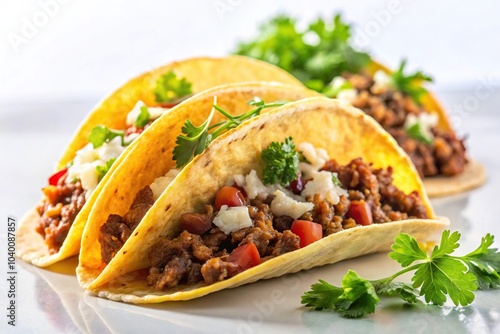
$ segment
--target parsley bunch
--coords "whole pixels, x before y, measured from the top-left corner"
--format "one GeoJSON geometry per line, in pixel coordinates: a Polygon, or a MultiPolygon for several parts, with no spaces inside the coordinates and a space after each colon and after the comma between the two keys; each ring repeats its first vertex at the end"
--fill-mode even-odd
{"type": "Polygon", "coordinates": [[[287,185],[291,182],[297,179],[298,168],[299,164],[299,155],[295,148],[292,137],[287,137],[283,143],[271,142],[269,146],[262,151],[261,155],[263,162],[263,169],[264,171],[263,180],[265,184],[274,184],[279,183],[283,185],[287,185]]]}
{"type": "Polygon", "coordinates": [[[245,121],[260,114],[263,109],[285,105],[286,101],[277,101],[273,103],[265,103],[262,99],[256,98],[248,103],[252,106],[255,106],[255,108],[239,116],[233,116],[216,104],[216,99],[215,97],[212,110],[206,121],[198,127],[194,126],[190,120],[187,120],[181,130],[184,135],[179,135],[176,140],[176,145],[173,151],[173,158],[176,162],[177,169],[187,164],[193,157],[203,152],[208,145],[216,138],[222,134],[236,127],[245,121]],[[216,110],[228,119],[209,126],[216,110]]]}
{"type": "Polygon", "coordinates": [[[480,246],[472,252],[464,256],[455,256],[451,255],[459,246],[460,233],[447,230],[442,233],[442,238],[439,246],[435,246],[430,256],[420,248],[416,240],[407,234],[401,234],[396,237],[389,257],[400,263],[404,269],[389,277],[377,280],[370,280],[364,279],[351,270],[344,276],[341,287],[334,286],[322,280],[311,286],[312,290],[305,293],[302,297],[302,304],[317,310],[330,309],[338,312],[345,317],[356,318],[375,312],[376,304],[380,301],[380,296],[396,296],[409,303],[416,303],[419,297],[423,297],[426,302],[441,306],[446,300],[448,295],[455,305],[466,306],[474,300],[474,290],[496,288],[500,287],[500,253],[497,248],[492,248],[494,237],[489,234],[482,238],[480,246]],[[393,282],[396,277],[413,270],[412,284],[400,282],[393,282]]]}
{"type": "Polygon", "coordinates": [[[299,31],[296,24],[296,20],[283,15],[277,16],[260,27],[260,35],[251,41],[239,44],[235,53],[263,60],[278,66],[294,75],[310,88],[323,93],[333,78],[340,75],[344,72],[358,73],[370,63],[370,57],[366,53],[355,50],[349,43],[351,32],[351,27],[342,21],[341,17],[338,13],[330,23],[320,18],[310,24],[305,30],[299,31]]]}

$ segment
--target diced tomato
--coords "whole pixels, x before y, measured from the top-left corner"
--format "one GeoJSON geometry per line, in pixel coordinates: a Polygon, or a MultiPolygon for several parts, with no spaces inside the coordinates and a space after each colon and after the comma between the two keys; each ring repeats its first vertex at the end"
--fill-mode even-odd
{"type": "Polygon", "coordinates": [[[179,103],[183,101],[174,101],[172,102],[164,102],[160,103],[160,107],[165,108],[172,108],[179,104],[179,103]]]}
{"type": "Polygon", "coordinates": [[[210,229],[212,224],[209,216],[203,214],[191,213],[186,213],[181,216],[180,223],[182,229],[188,231],[189,233],[201,235],[210,229]]]}
{"type": "Polygon", "coordinates": [[[260,256],[257,247],[252,243],[247,243],[247,244],[240,246],[233,250],[229,256],[228,261],[233,263],[237,265],[240,270],[242,271],[257,265],[260,264],[260,256]]]}
{"type": "Polygon", "coordinates": [[[351,201],[348,211],[346,216],[355,220],[357,224],[364,225],[364,226],[373,224],[373,218],[371,209],[369,204],[363,200],[357,201],[351,201]]]}
{"type": "Polygon", "coordinates": [[[222,205],[226,205],[229,207],[243,206],[245,203],[244,197],[240,190],[234,187],[228,186],[224,186],[217,194],[215,200],[215,206],[216,210],[220,210],[222,205]]]}
{"type": "Polygon", "coordinates": [[[48,180],[49,184],[55,186],[61,178],[61,177],[65,175],[68,169],[66,168],[64,169],[59,171],[50,176],[48,180]]]}
{"type": "Polygon", "coordinates": [[[243,197],[246,197],[247,196],[246,192],[244,188],[239,186],[235,183],[233,183],[232,187],[233,187],[237,189],[242,193],[243,197]]]}
{"type": "Polygon", "coordinates": [[[145,127],[140,127],[132,126],[128,128],[127,127],[125,134],[125,136],[129,136],[131,134],[138,133],[136,134],[141,134],[145,129],[145,127]]]}
{"type": "Polygon", "coordinates": [[[290,230],[300,238],[300,247],[302,248],[308,245],[321,239],[323,235],[322,225],[314,222],[303,220],[295,220],[291,226],[290,230]]]}

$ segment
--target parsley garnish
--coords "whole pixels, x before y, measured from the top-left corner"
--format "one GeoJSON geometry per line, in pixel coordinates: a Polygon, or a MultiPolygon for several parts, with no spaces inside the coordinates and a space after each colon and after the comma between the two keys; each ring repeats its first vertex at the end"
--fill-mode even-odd
{"type": "Polygon", "coordinates": [[[140,112],[137,118],[134,122],[134,125],[141,128],[146,126],[150,121],[150,114],[147,106],[141,106],[140,108],[140,112]]]}
{"type": "Polygon", "coordinates": [[[176,74],[172,70],[166,74],[163,75],[158,79],[156,88],[155,88],[154,92],[157,102],[170,102],[175,100],[186,96],[192,94],[192,83],[188,82],[185,78],[177,78],[176,74]]]}
{"type": "Polygon", "coordinates": [[[406,64],[406,60],[402,60],[400,65],[397,71],[393,72],[391,75],[394,85],[398,90],[407,94],[419,105],[421,105],[421,97],[427,93],[427,90],[421,86],[423,81],[432,82],[432,77],[426,75],[421,71],[419,70],[412,74],[405,74],[404,72],[406,64]]]}
{"type": "Polygon", "coordinates": [[[297,30],[296,20],[283,15],[279,15],[260,27],[260,34],[253,40],[239,45],[235,53],[263,60],[278,66],[294,75],[310,88],[323,93],[333,78],[340,75],[344,72],[358,73],[369,64],[370,60],[368,54],[355,50],[349,43],[351,27],[343,22],[340,15],[336,15],[331,22],[326,22],[321,18],[312,23],[304,30],[297,30]]]}
{"type": "Polygon", "coordinates": [[[185,165],[195,156],[203,152],[210,142],[225,132],[236,127],[243,122],[255,116],[259,115],[263,109],[285,105],[286,101],[278,101],[267,104],[259,98],[255,98],[254,100],[249,102],[249,104],[256,107],[248,112],[238,116],[233,116],[216,104],[216,98],[214,98],[214,102],[212,110],[206,121],[198,127],[194,126],[190,120],[187,120],[181,130],[184,135],[179,135],[176,140],[176,145],[173,151],[173,158],[176,162],[177,169],[185,165]],[[209,126],[216,110],[228,119],[209,126]]]}
{"type": "Polygon", "coordinates": [[[123,147],[124,146],[128,145],[124,142],[125,132],[121,130],[116,130],[110,129],[103,125],[99,125],[92,128],[90,136],[89,134],[88,141],[92,144],[94,148],[97,148],[117,137],[121,137],[122,143],[123,147]]]}
{"type": "Polygon", "coordinates": [[[96,169],[98,173],[98,180],[99,182],[102,180],[109,170],[114,162],[115,162],[116,158],[112,158],[107,161],[106,161],[105,165],[101,166],[96,166],[96,169]]]}
{"type": "Polygon", "coordinates": [[[274,184],[279,183],[283,185],[287,185],[293,180],[297,179],[297,175],[299,163],[299,155],[295,148],[292,137],[287,137],[283,143],[271,142],[269,146],[262,151],[261,155],[263,162],[263,172],[264,170],[263,180],[265,184],[274,184]]]}
{"type": "Polygon", "coordinates": [[[397,296],[409,303],[417,303],[417,297],[423,297],[426,302],[441,306],[445,303],[448,295],[455,305],[468,306],[474,299],[474,290],[496,288],[500,287],[500,252],[495,248],[491,248],[494,240],[493,236],[489,234],[482,238],[481,245],[474,251],[464,256],[455,256],[451,255],[459,246],[460,233],[447,230],[442,233],[442,238],[439,246],[435,246],[430,256],[420,247],[415,239],[407,234],[401,234],[396,237],[389,257],[399,262],[404,269],[389,277],[377,280],[367,280],[360,277],[353,271],[349,271],[344,277],[341,287],[336,287],[322,280],[311,286],[312,290],[305,293],[302,297],[302,304],[317,310],[328,309],[337,311],[346,317],[357,318],[374,312],[381,296],[397,296]],[[415,271],[411,284],[400,282],[394,282],[394,278],[411,271],[415,271]]]}
{"type": "Polygon", "coordinates": [[[420,123],[417,122],[405,130],[406,134],[411,138],[424,143],[428,144],[432,144],[433,142],[433,138],[425,134],[420,123]]]}

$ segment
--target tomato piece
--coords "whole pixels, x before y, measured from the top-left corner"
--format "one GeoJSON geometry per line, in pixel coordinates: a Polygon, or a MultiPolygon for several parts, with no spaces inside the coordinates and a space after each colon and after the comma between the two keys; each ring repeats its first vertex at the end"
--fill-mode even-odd
{"type": "Polygon", "coordinates": [[[299,174],[298,178],[290,183],[288,187],[287,188],[293,192],[293,193],[298,195],[299,194],[303,191],[304,187],[304,182],[303,184],[302,176],[299,174]]]}
{"type": "Polygon", "coordinates": [[[48,180],[49,184],[49,185],[53,185],[53,186],[57,185],[58,181],[65,175],[68,169],[66,168],[64,169],[59,171],[50,176],[48,180]]]}
{"type": "Polygon", "coordinates": [[[210,229],[212,224],[210,219],[207,215],[194,213],[186,213],[181,216],[180,223],[182,229],[188,231],[189,233],[201,235],[210,229]]]}
{"type": "Polygon", "coordinates": [[[351,201],[348,211],[346,216],[355,220],[357,224],[363,225],[364,226],[373,224],[373,218],[371,209],[369,204],[363,200],[357,201],[351,201]]]}
{"type": "Polygon", "coordinates": [[[228,261],[237,265],[240,270],[245,270],[260,264],[260,255],[256,246],[252,243],[247,243],[247,244],[240,246],[233,250],[229,256],[228,261]]]}
{"type": "Polygon", "coordinates": [[[319,240],[323,237],[322,225],[318,223],[313,222],[304,220],[295,220],[292,224],[290,230],[300,238],[300,247],[302,248],[310,244],[319,240]]]}
{"type": "Polygon", "coordinates": [[[240,190],[234,187],[228,186],[224,186],[217,194],[215,200],[215,206],[216,210],[220,210],[222,205],[226,205],[229,207],[243,206],[245,204],[245,200],[243,195],[240,190]]]}

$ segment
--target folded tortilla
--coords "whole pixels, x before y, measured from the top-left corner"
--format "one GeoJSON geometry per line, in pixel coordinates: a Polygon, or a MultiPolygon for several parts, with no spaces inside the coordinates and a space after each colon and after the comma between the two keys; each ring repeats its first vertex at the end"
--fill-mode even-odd
{"type": "MultiPolygon", "coordinates": [[[[469,158],[469,161],[461,173],[454,176],[444,176],[426,177],[423,179],[424,187],[429,197],[442,197],[464,192],[478,187],[482,185],[486,182],[486,171],[483,165],[476,161],[469,158]]],[[[437,115],[439,120],[437,127],[443,130],[455,132],[448,117],[447,112],[432,92],[428,91],[421,97],[421,102],[423,106],[429,113],[433,113],[437,115]]],[[[372,75],[380,69],[388,74],[392,72],[386,67],[378,62],[372,61],[366,70],[372,75]]]]}
{"type": "MultiPolygon", "coordinates": [[[[143,101],[148,107],[157,106],[154,93],[157,81],[161,76],[172,71],[180,78],[184,78],[192,84],[192,92],[196,93],[218,85],[248,81],[258,81],[278,82],[303,87],[299,81],[286,72],[274,66],[264,62],[241,56],[233,56],[225,58],[194,58],[169,64],[145,73],[131,80],[103,100],[92,110],[81,124],[64,152],[57,165],[56,171],[63,169],[66,164],[74,159],[77,151],[87,144],[89,135],[94,127],[98,125],[103,125],[113,129],[126,129],[126,116],[139,101],[143,101]]],[[[114,171],[119,165],[115,163],[93,192],[75,219],[64,242],[57,253],[51,254],[42,236],[35,231],[39,215],[35,208],[26,213],[22,219],[17,233],[17,256],[22,259],[37,266],[44,267],[79,253],[82,233],[89,214],[96,201],[98,196],[114,171]]],[[[128,154],[126,150],[121,156],[128,154]]]]}
{"type": "MultiPolygon", "coordinates": [[[[432,240],[447,225],[447,221],[436,217],[415,168],[407,156],[392,137],[376,122],[361,111],[338,101],[320,97],[315,97],[288,104],[246,122],[212,142],[204,152],[193,159],[167,188],[144,217],[141,223],[122,248],[96,279],[95,268],[86,268],[85,254],[89,251],[99,252],[95,249],[82,250],[82,256],[77,273],[82,286],[98,296],[133,303],[152,303],[196,298],[216,291],[319,266],[370,253],[389,250],[395,236],[400,233],[409,233],[420,241],[432,240]],[[393,184],[405,193],[417,191],[430,219],[413,219],[351,228],[330,235],[303,248],[275,257],[225,280],[210,285],[200,284],[159,291],[147,285],[143,268],[150,267],[148,255],[151,248],[160,237],[175,238],[180,234],[180,218],[183,213],[196,212],[205,205],[212,202],[216,193],[235,174],[247,175],[252,169],[261,170],[261,152],[272,142],[280,142],[291,135],[296,143],[309,142],[314,146],[323,148],[340,164],[347,164],[353,159],[361,157],[365,161],[373,163],[374,168],[393,168],[393,184]]],[[[85,235],[91,237],[89,223],[85,235]]],[[[159,143],[152,141],[149,146],[153,147],[159,143]]],[[[117,200],[109,198],[108,205],[117,200]]],[[[123,163],[121,168],[132,165],[123,163]]],[[[132,153],[126,157],[132,160],[132,153]]]]}
{"type": "MultiPolygon", "coordinates": [[[[214,97],[217,97],[217,105],[234,115],[240,115],[254,108],[247,103],[257,97],[266,102],[271,102],[283,100],[294,101],[320,94],[302,87],[271,83],[256,82],[226,85],[207,90],[194,96],[166,114],[150,126],[128,149],[129,154],[118,159],[120,166],[109,179],[107,184],[101,193],[89,215],[88,222],[83,235],[82,244],[77,272],[78,278],[82,286],[97,285],[106,280],[111,269],[116,267],[116,261],[121,261],[119,255],[126,251],[128,242],[136,243],[137,238],[130,238],[115,258],[107,266],[103,261],[101,255],[101,246],[98,240],[101,226],[105,223],[110,214],[123,215],[128,211],[137,193],[144,187],[151,184],[155,179],[164,175],[177,165],[171,157],[177,136],[181,134],[181,129],[188,118],[194,125],[200,125],[208,118],[214,102],[214,97]]],[[[137,236],[149,226],[148,213],[133,233],[137,236]]],[[[226,119],[217,112],[212,119],[212,125],[226,119]]],[[[176,206],[182,206],[182,200],[177,202],[176,206]]],[[[268,112],[267,108],[261,112],[268,112]]],[[[203,177],[212,177],[210,174],[203,177]]]]}

